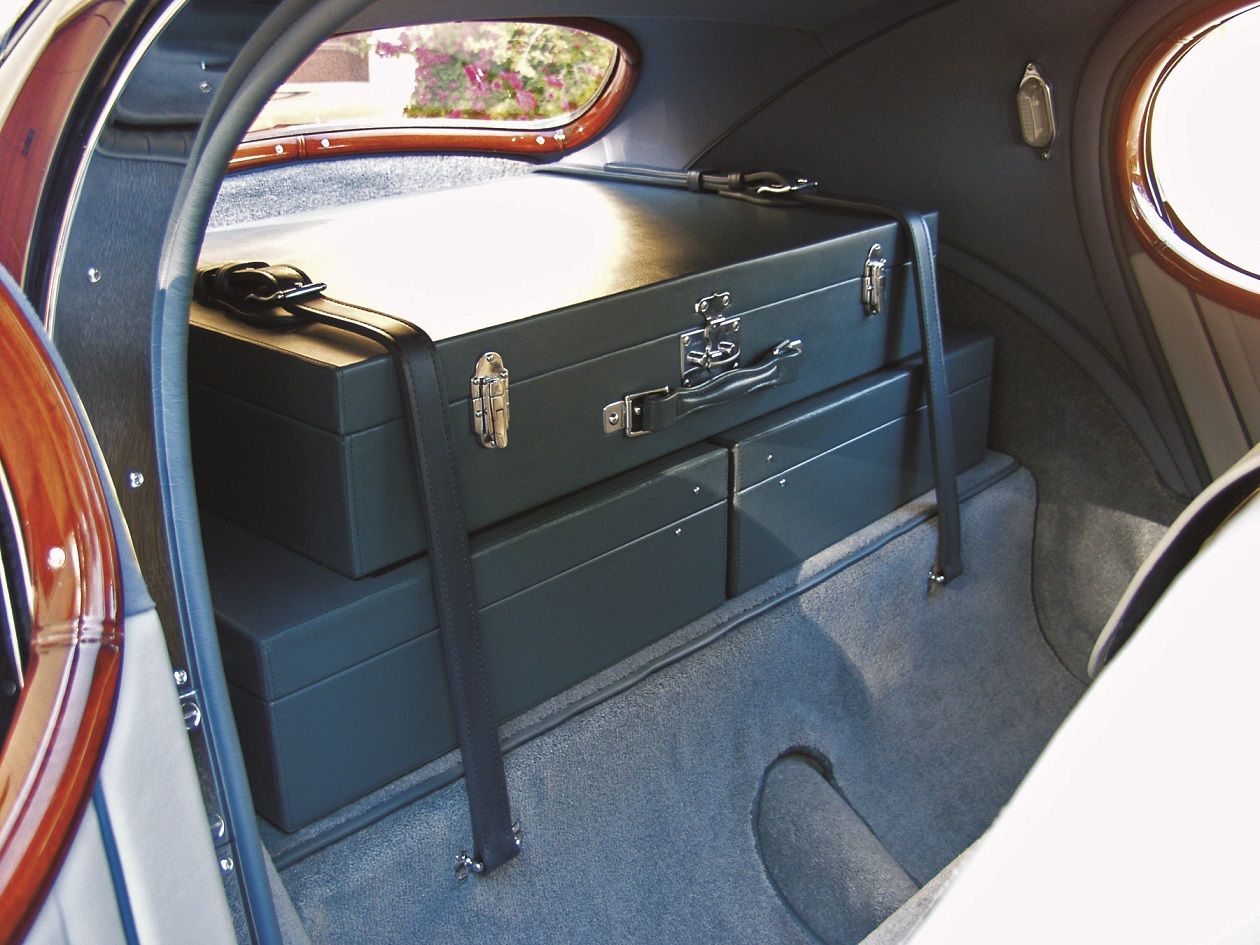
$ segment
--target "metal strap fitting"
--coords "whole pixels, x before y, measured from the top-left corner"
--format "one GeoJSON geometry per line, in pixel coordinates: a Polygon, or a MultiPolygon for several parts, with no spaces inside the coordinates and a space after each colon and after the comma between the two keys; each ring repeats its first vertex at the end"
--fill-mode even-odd
{"type": "Polygon", "coordinates": [[[327,283],[305,282],[264,295],[255,293],[251,293],[248,297],[248,301],[261,305],[280,305],[303,301],[321,295],[327,288],[327,283]]]}
{"type": "Polygon", "coordinates": [[[774,184],[764,184],[757,187],[756,193],[760,195],[788,195],[808,190],[816,189],[818,185],[817,181],[799,177],[796,181],[790,183],[774,184]]]}
{"type": "MultiPolygon", "coordinates": [[[[465,881],[470,874],[480,875],[486,872],[486,868],[484,862],[471,856],[466,851],[462,851],[455,857],[454,871],[458,881],[465,881]]],[[[512,824],[512,831],[516,848],[521,849],[523,842],[523,829],[519,821],[512,824]]]]}
{"type": "Polygon", "coordinates": [[[645,435],[652,431],[641,428],[642,402],[646,397],[654,395],[669,395],[670,390],[669,386],[627,395],[622,399],[609,404],[603,408],[603,429],[606,434],[623,432],[626,436],[631,438],[645,435]]]}

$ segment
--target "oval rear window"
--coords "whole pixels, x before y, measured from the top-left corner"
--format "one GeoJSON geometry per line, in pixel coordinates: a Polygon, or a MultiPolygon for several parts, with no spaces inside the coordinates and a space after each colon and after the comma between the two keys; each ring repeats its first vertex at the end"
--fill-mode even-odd
{"type": "Polygon", "coordinates": [[[339,35],[323,42],[274,94],[251,127],[245,141],[293,132],[312,133],[345,128],[400,127],[474,127],[538,129],[564,125],[590,108],[607,84],[620,50],[616,43],[594,33],[562,25],[522,22],[454,22],[339,35]]]}

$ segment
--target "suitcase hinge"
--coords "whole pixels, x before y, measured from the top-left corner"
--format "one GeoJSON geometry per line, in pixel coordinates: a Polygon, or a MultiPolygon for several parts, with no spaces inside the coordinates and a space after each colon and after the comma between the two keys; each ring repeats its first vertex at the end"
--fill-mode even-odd
{"type": "Polygon", "coordinates": [[[862,304],[867,315],[877,315],[883,311],[886,288],[886,272],[887,262],[883,255],[880,244],[873,244],[864,265],[862,283],[862,304]]]}
{"type": "Polygon", "coordinates": [[[472,429],[484,448],[507,448],[510,417],[509,374],[500,355],[495,352],[488,352],[478,359],[471,382],[472,429]]]}
{"type": "Polygon", "coordinates": [[[683,387],[689,387],[698,382],[707,380],[728,369],[738,368],[740,353],[738,336],[740,317],[726,315],[731,306],[731,293],[719,292],[703,298],[695,303],[695,312],[703,318],[703,327],[683,333],[680,337],[681,355],[681,382],[683,387]]]}

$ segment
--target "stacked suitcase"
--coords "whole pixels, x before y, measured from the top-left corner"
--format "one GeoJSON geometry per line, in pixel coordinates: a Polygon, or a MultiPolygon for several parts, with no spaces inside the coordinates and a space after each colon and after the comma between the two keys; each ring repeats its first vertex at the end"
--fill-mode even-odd
{"type": "MultiPolygon", "coordinates": [[[[916,314],[905,243],[893,222],[814,209],[762,207],[701,194],[608,181],[532,175],[461,190],[384,200],[211,232],[202,262],[255,259],[299,265],[338,299],[412,320],[433,335],[452,402],[447,407],[469,527],[492,687],[501,718],[517,714],[664,635],[930,488],[916,314]],[[487,351],[501,357],[511,398],[502,447],[489,447],[474,378],[487,351]],[[707,385],[723,395],[665,428],[640,435],[638,412],[650,399],[707,385]],[[738,383],[786,354],[793,363],[769,384],[738,383]]],[[[449,750],[454,744],[428,579],[419,490],[410,464],[403,404],[388,357],[372,343],[320,324],[277,333],[194,304],[189,359],[194,453],[212,587],[241,734],[260,812],[284,829],[294,830],[449,750]]],[[[980,336],[958,335],[947,343],[959,469],[980,461],[986,437],[991,343],[980,336]]]]}

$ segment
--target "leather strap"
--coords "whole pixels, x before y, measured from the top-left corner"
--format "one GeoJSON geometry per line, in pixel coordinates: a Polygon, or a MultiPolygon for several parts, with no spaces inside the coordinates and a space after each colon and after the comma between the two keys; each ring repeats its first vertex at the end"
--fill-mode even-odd
{"type": "Polygon", "coordinates": [[[394,317],[322,296],[323,287],[294,267],[239,262],[200,270],[193,290],[198,300],[254,324],[282,330],[314,320],[381,343],[392,358],[405,404],[413,461],[423,496],[422,513],[449,690],[463,764],[474,845],[473,857],[464,856],[461,866],[474,873],[488,872],[519,855],[521,834],[512,821],[495,708],[489,686],[479,626],[470,544],[446,407],[448,402],[435,344],[422,329],[394,317]]]}
{"type": "Polygon", "coordinates": [[[918,315],[926,377],[926,398],[938,515],[938,539],[936,561],[931,576],[932,582],[944,584],[962,573],[961,528],[954,437],[936,280],[936,264],[929,227],[922,213],[896,203],[821,193],[816,182],[771,171],[739,173],[664,170],[624,164],[610,164],[600,168],[566,165],[548,165],[547,172],[705,191],[766,206],[815,206],[823,209],[871,214],[895,219],[909,238],[918,303],[918,315]]]}

